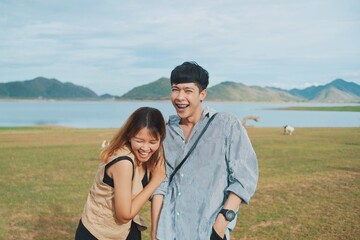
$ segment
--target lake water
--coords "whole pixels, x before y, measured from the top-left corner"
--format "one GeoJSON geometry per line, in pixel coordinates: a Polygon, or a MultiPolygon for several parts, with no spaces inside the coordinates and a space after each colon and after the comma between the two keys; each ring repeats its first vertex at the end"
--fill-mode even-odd
{"type": "MultiPolygon", "coordinates": [[[[143,106],[148,106],[158,108],[167,120],[169,115],[176,114],[170,101],[158,102],[129,102],[107,101],[0,101],[0,126],[33,126],[48,125],[63,126],[81,128],[116,128],[120,127],[129,115],[137,108],[143,106]]],[[[356,104],[321,104],[299,103],[254,103],[204,102],[202,106],[209,106],[219,111],[224,111],[233,113],[240,119],[248,115],[259,116],[259,122],[248,120],[247,125],[262,127],[281,127],[288,124],[297,127],[360,127],[360,112],[334,112],[273,110],[273,108],[279,108],[291,106],[331,106],[358,105],[356,104]]]]}

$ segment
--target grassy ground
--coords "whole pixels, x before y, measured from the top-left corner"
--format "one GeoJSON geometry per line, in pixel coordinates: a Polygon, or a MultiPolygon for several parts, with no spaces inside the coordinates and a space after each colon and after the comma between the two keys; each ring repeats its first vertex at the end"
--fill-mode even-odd
{"type": "MultiPolygon", "coordinates": [[[[360,239],[360,128],[298,128],[293,136],[282,135],[283,128],[249,128],[248,131],[259,159],[260,177],[258,189],[250,204],[241,208],[236,229],[232,234],[233,239],[360,239]]],[[[0,239],[39,239],[72,239],[90,186],[97,168],[100,145],[103,139],[108,139],[115,133],[113,129],[30,128],[0,128],[0,239]]],[[[143,213],[149,218],[149,203],[143,213]]],[[[145,232],[144,239],[148,239],[149,232],[145,232]]]]}

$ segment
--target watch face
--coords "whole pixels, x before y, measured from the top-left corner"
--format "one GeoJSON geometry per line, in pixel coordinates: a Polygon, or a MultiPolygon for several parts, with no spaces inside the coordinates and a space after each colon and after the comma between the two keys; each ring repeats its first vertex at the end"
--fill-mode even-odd
{"type": "Polygon", "coordinates": [[[235,217],[235,212],[231,210],[228,210],[226,213],[226,218],[228,221],[232,221],[235,217]]]}

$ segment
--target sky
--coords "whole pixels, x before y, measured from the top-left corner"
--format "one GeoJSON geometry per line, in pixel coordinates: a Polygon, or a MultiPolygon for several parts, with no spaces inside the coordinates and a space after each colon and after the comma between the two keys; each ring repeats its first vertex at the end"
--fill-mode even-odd
{"type": "Polygon", "coordinates": [[[88,87],[99,95],[107,93],[119,96],[138,86],[152,82],[162,77],[169,77],[172,69],[185,61],[195,61],[209,72],[210,87],[225,81],[239,82],[251,86],[271,86],[285,89],[300,88],[326,84],[338,78],[360,84],[360,0],[304,0],[300,1],[282,0],[205,0],[160,1],[75,0],[0,0],[0,82],[7,82],[28,80],[41,76],[88,87]]]}

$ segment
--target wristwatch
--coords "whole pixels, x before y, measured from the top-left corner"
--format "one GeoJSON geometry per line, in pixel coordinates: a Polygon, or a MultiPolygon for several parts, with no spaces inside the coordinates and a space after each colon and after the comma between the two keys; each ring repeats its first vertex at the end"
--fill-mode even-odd
{"type": "Polygon", "coordinates": [[[236,214],[235,211],[227,209],[223,209],[220,211],[220,215],[221,214],[225,217],[226,221],[232,222],[231,221],[235,218],[236,214]]]}

